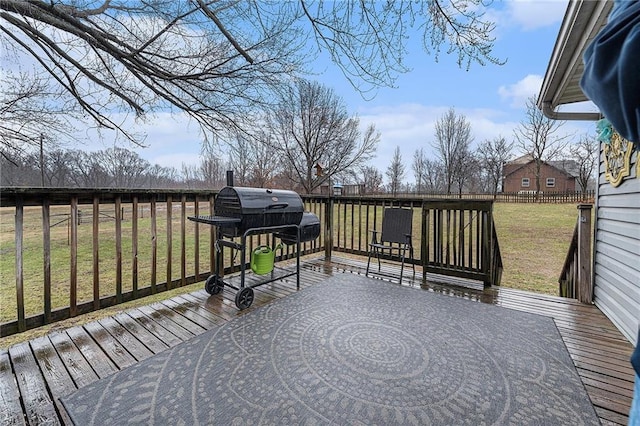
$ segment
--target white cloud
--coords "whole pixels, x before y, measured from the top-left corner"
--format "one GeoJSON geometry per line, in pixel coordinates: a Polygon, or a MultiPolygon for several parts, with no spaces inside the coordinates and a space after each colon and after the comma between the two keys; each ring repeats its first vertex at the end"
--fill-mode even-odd
{"type": "MultiPolygon", "coordinates": [[[[399,147],[405,167],[405,180],[413,183],[413,172],[411,168],[414,152],[422,147],[429,158],[435,158],[435,152],[432,146],[435,133],[435,124],[449,108],[448,106],[432,106],[417,104],[400,104],[363,110],[360,115],[362,128],[370,124],[375,124],[377,130],[381,132],[381,139],[377,152],[377,156],[370,163],[384,174],[390,164],[396,147],[399,147]]],[[[474,147],[485,139],[489,139],[499,136],[510,138],[513,133],[513,128],[518,124],[507,120],[504,112],[488,109],[461,109],[455,108],[456,113],[464,115],[470,123],[474,140],[471,147],[474,147]]]]}
{"type": "MultiPolygon", "coordinates": [[[[158,164],[165,167],[174,167],[179,170],[183,164],[198,164],[202,138],[198,125],[184,113],[156,113],[144,120],[136,120],[132,114],[115,114],[109,117],[132,133],[146,136],[141,146],[136,145],[111,131],[103,131],[101,135],[94,129],[85,130],[87,143],[80,147],[68,147],[88,151],[104,150],[115,146],[134,151],[141,157],[153,164],[158,164]]],[[[77,127],[82,128],[82,122],[77,127]]]]}
{"type": "Polygon", "coordinates": [[[506,6],[507,20],[511,25],[519,27],[524,31],[530,31],[539,28],[556,24],[562,20],[568,5],[568,0],[514,0],[505,2],[506,6]]]}
{"type": "Polygon", "coordinates": [[[508,101],[511,107],[519,109],[525,107],[527,99],[538,94],[542,84],[542,76],[533,74],[529,74],[514,84],[499,87],[498,92],[502,100],[508,101]]]}

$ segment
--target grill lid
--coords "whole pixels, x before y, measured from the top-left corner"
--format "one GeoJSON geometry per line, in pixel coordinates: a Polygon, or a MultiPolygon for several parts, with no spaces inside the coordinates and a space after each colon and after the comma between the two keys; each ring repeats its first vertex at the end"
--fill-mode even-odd
{"type": "Polygon", "coordinates": [[[301,198],[295,191],[247,187],[228,187],[221,188],[216,198],[214,204],[215,213],[216,217],[224,217],[240,219],[240,223],[232,226],[221,225],[226,235],[236,236],[251,228],[287,225],[296,225],[300,223],[304,210],[304,206],[301,198]]]}

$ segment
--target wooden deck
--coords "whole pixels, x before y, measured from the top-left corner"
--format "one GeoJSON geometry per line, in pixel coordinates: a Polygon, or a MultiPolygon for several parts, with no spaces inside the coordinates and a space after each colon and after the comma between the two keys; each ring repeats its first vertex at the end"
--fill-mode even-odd
{"type": "MultiPolygon", "coordinates": [[[[50,334],[0,351],[0,425],[65,424],[69,422],[58,399],[92,382],[103,378],[240,315],[295,292],[295,276],[256,288],[254,304],[242,313],[235,308],[234,290],[226,289],[220,295],[210,296],[202,290],[146,306],[127,310],[116,315],[50,334]]],[[[434,283],[421,284],[417,275],[415,281],[405,277],[403,284],[509,308],[553,317],[602,423],[626,425],[632,396],[634,375],[629,360],[633,347],[595,306],[581,304],[573,300],[503,288],[463,288],[455,285],[434,283]]],[[[332,275],[340,273],[364,273],[365,264],[362,260],[334,256],[330,264],[322,259],[304,259],[301,271],[301,288],[313,285],[332,275]]]]}

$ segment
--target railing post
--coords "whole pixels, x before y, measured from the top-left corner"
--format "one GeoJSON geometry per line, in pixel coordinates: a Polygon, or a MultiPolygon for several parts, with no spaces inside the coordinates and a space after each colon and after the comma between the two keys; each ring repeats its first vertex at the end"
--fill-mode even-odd
{"type": "Polygon", "coordinates": [[[325,250],[325,260],[331,260],[332,253],[333,239],[333,221],[334,199],[332,196],[329,196],[325,205],[325,228],[324,232],[325,250]]]}
{"type": "Polygon", "coordinates": [[[578,230],[578,247],[577,251],[578,257],[578,281],[576,298],[583,303],[592,303],[593,299],[593,290],[591,276],[591,220],[592,204],[579,204],[577,207],[579,211],[578,230]]]}

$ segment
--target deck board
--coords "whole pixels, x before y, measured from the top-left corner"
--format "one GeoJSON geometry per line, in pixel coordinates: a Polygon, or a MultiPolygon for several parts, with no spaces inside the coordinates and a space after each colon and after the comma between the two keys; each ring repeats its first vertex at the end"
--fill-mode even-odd
{"type": "Polygon", "coordinates": [[[25,413],[25,419],[29,425],[44,424],[53,425],[62,424],[63,420],[59,417],[56,411],[54,402],[47,388],[46,383],[28,343],[24,342],[9,348],[9,352],[25,413]]]}
{"type": "MultiPolygon", "coordinates": [[[[209,296],[203,289],[122,312],[110,317],[94,321],[11,347],[8,351],[0,351],[0,419],[3,424],[65,424],[68,420],[58,402],[58,398],[92,382],[129,366],[237,317],[297,291],[295,276],[256,287],[253,305],[248,310],[238,311],[234,302],[235,291],[227,288],[219,295],[209,296]]],[[[464,287],[469,280],[453,279],[443,283],[442,278],[428,274],[426,283],[421,282],[422,275],[418,270],[414,281],[410,271],[405,270],[404,285],[553,318],[603,425],[625,425],[633,393],[633,371],[628,360],[633,347],[595,305],[584,305],[574,300],[499,287],[484,289],[480,286],[464,287]]],[[[300,289],[319,284],[330,276],[343,273],[365,274],[366,258],[334,256],[330,263],[321,258],[305,259],[301,265],[300,289]]],[[[384,264],[381,279],[394,281],[399,269],[384,264]]],[[[232,276],[225,279],[238,280],[232,276]]]]}
{"type": "Polygon", "coordinates": [[[108,330],[112,337],[117,340],[121,347],[126,349],[135,359],[138,362],[148,358],[154,354],[147,346],[112,317],[97,320],[106,330],[108,330]]]}
{"type": "MultiPolygon", "coordinates": [[[[63,361],[58,355],[54,345],[54,340],[50,340],[46,336],[29,342],[35,358],[38,363],[44,379],[51,394],[56,409],[60,416],[60,422],[65,424],[70,422],[70,421],[59,399],[59,397],[69,394],[77,389],[74,381],[65,368],[63,361]]],[[[82,385],[88,384],[95,380],[85,380],[82,385]]]]}
{"type": "MultiPolygon", "coordinates": [[[[59,374],[63,373],[72,380],[70,389],[80,388],[100,379],[82,353],[81,353],[67,334],[63,332],[55,332],[46,337],[42,337],[31,342],[32,350],[41,364],[41,370],[44,372],[49,370],[53,373],[59,374]],[[60,364],[63,365],[63,369],[55,368],[50,368],[49,366],[55,358],[56,352],[60,357],[60,364]],[[42,364],[41,359],[47,359],[46,370],[42,364]],[[36,345],[40,340],[42,342],[37,350],[36,345]],[[46,352],[38,353],[38,350],[46,352]],[[50,351],[50,355],[45,351],[50,351]]],[[[52,380],[48,377],[47,382],[51,385],[52,380]]]]}
{"type": "Polygon", "coordinates": [[[66,332],[92,368],[94,372],[100,379],[104,378],[117,371],[118,369],[112,360],[108,357],[103,348],[98,345],[91,337],[83,327],[79,326],[75,326],[66,330],[66,332]]]}
{"type": "Polygon", "coordinates": [[[109,359],[115,364],[118,369],[123,369],[136,363],[136,359],[98,322],[94,321],[87,324],[84,327],[88,333],[96,342],[104,352],[109,359]]]}
{"type": "MultiPolygon", "coordinates": [[[[138,329],[146,330],[154,336],[165,348],[174,346],[185,340],[180,338],[159,323],[158,324],[138,309],[130,309],[126,314],[134,321],[139,324],[138,329]]],[[[163,350],[161,346],[159,350],[163,350]]]]}
{"type": "Polygon", "coordinates": [[[25,420],[22,407],[20,401],[20,394],[12,369],[9,354],[5,349],[0,352],[0,424],[8,426],[17,426],[25,424],[25,420]]]}
{"type": "Polygon", "coordinates": [[[174,334],[184,340],[199,334],[207,330],[204,328],[194,323],[161,303],[155,303],[151,305],[138,308],[150,317],[155,321],[159,322],[174,334]]]}

